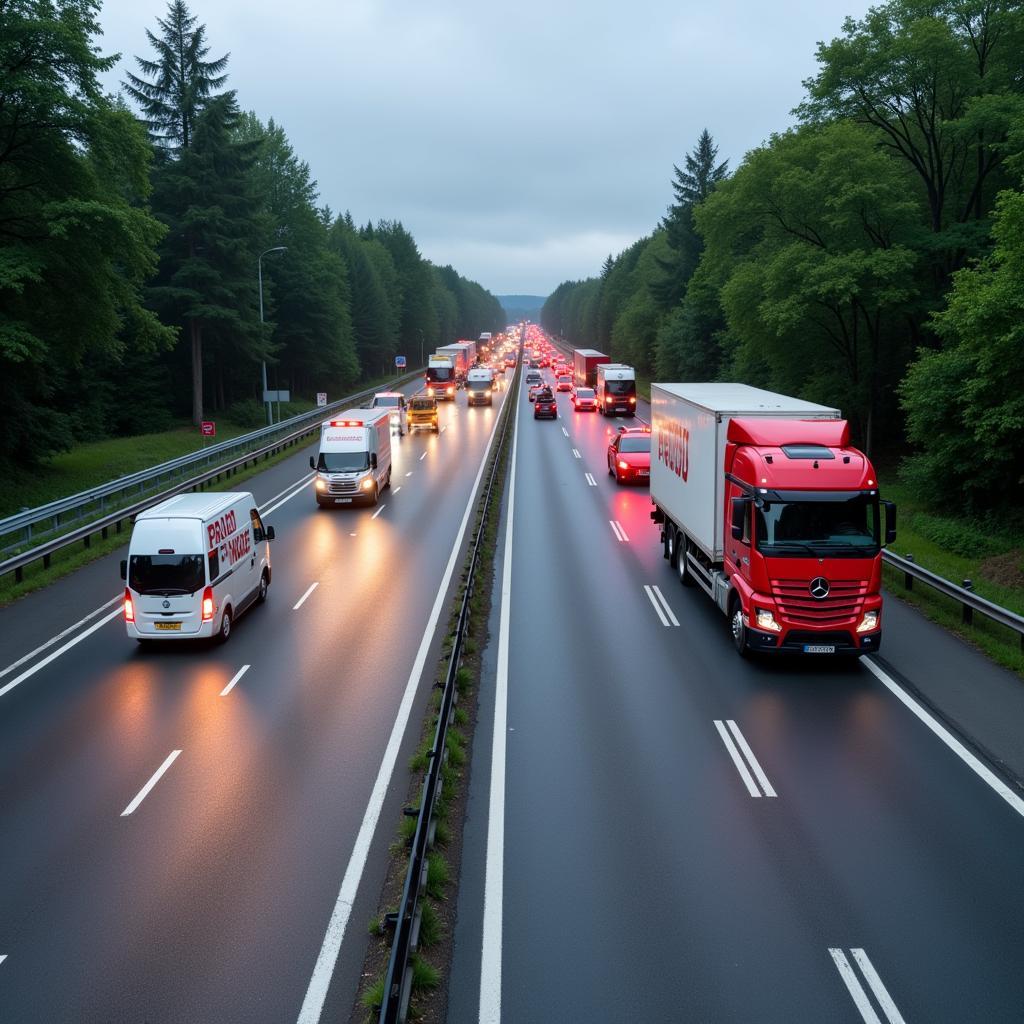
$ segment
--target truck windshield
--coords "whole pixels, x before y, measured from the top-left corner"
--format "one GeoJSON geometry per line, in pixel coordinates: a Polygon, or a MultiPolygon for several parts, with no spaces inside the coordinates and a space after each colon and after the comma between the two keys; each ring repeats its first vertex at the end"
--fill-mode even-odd
{"type": "Polygon", "coordinates": [[[446,382],[451,379],[452,371],[451,367],[443,366],[436,366],[427,368],[427,380],[438,382],[446,382]]]}
{"type": "Polygon", "coordinates": [[[346,472],[359,471],[369,468],[368,452],[320,452],[317,469],[322,472],[346,472]]]}
{"type": "Polygon", "coordinates": [[[627,396],[635,394],[635,380],[605,380],[605,388],[607,393],[618,396],[627,396]]]}
{"type": "Polygon", "coordinates": [[[175,554],[170,555],[133,555],[130,559],[128,582],[131,589],[140,594],[173,595],[193,594],[205,585],[205,570],[203,554],[175,554]]]}
{"type": "Polygon", "coordinates": [[[755,509],[757,549],[765,555],[787,557],[874,557],[880,549],[878,496],[858,494],[831,500],[766,501],[763,508],[755,509]]]}

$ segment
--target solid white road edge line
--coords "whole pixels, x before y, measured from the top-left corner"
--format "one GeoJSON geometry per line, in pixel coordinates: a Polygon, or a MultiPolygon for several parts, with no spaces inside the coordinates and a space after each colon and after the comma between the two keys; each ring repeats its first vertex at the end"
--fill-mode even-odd
{"type": "Polygon", "coordinates": [[[381,504],[379,508],[372,514],[371,519],[376,519],[384,510],[387,507],[385,502],[385,504],[381,504]]]}
{"type": "Polygon", "coordinates": [[[221,697],[228,695],[237,683],[248,670],[250,665],[246,664],[239,670],[220,693],[221,697]]]}
{"type": "Polygon", "coordinates": [[[663,608],[665,613],[673,626],[678,628],[679,622],[661,591],[659,585],[653,585],[651,589],[663,608]]]}
{"type": "Polygon", "coordinates": [[[420,679],[460,553],[477,492],[492,446],[499,417],[495,416],[490,435],[467,504],[461,524],[403,694],[396,717],[338,894],[298,1018],[298,1024],[315,1024],[319,1022],[348,922],[386,795],[389,787],[420,679]]]}
{"type": "Polygon", "coordinates": [[[870,671],[950,749],[1020,815],[1024,818],[1024,799],[999,778],[903,689],[880,667],[868,658],[863,658],[862,663],[870,671]]]}
{"type": "Polygon", "coordinates": [[[299,610],[307,599],[318,586],[318,581],[314,581],[296,603],[293,607],[295,611],[299,610]]]}
{"type": "MultiPolygon", "coordinates": [[[[65,644],[0,689],[0,698],[90,635],[103,625],[111,621],[122,612],[119,606],[82,633],[65,644]]],[[[67,635],[114,603],[119,603],[123,597],[118,594],[77,622],[53,637],[0,672],[1,677],[19,666],[67,635]]],[[[261,515],[268,515],[305,489],[306,485],[315,474],[311,472],[304,476],[300,485],[280,501],[268,508],[260,507],[261,515]]],[[[287,488],[269,501],[273,502],[288,490],[287,488]]]]}
{"type": "Polygon", "coordinates": [[[517,407],[513,443],[502,573],[495,692],[495,712],[494,716],[486,850],[480,986],[479,1017],[480,1024],[500,1024],[501,1014],[504,838],[505,830],[506,747],[507,739],[511,588],[512,582],[513,536],[519,424],[522,402],[517,407]]]}
{"type": "Polygon", "coordinates": [[[172,752],[121,814],[122,817],[131,815],[141,803],[159,780],[183,751],[179,749],[172,752]]]}
{"type": "Polygon", "coordinates": [[[68,635],[91,619],[100,614],[111,605],[121,600],[122,595],[118,594],[73,624],[49,639],[32,651],[26,654],[0,671],[0,679],[68,635]]]}
{"type": "Polygon", "coordinates": [[[644,590],[650,602],[654,608],[663,626],[668,627],[669,621],[656,599],[649,585],[644,585],[644,590]]]}
{"type": "Polygon", "coordinates": [[[850,952],[861,969],[879,1004],[891,1024],[905,1024],[904,1020],[864,950],[860,948],[851,948],[850,952]]]}
{"type": "Polygon", "coordinates": [[[769,782],[766,775],[734,720],[727,720],[727,725],[734,738],[767,797],[777,798],[777,794],[769,782]]]}
{"type": "Polygon", "coordinates": [[[843,950],[838,948],[828,948],[837,969],[865,1023],[866,1024],[882,1024],[869,1001],[868,997],[847,958],[843,950]]]}
{"type": "Polygon", "coordinates": [[[733,741],[721,720],[714,720],[714,724],[751,797],[759,799],[762,795],[733,741]]]}

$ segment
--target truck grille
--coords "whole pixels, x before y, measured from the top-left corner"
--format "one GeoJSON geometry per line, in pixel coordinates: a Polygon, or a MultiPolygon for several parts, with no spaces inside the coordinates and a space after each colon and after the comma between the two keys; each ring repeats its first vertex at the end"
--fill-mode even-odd
{"type": "Polygon", "coordinates": [[[359,492],[358,480],[336,480],[329,482],[328,493],[331,495],[353,495],[359,492]]]}
{"type": "Polygon", "coordinates": [[[809,590],[809,581],[799,580],[775,580],[772,585],[772,593],[784,617],[795,623],[803,622],[818,625],[836,624],[855,618],[861,610],[868,585],[867,581],[829,581],[830,590],[827,596],[821,599],[813,597],[809,590]]]}

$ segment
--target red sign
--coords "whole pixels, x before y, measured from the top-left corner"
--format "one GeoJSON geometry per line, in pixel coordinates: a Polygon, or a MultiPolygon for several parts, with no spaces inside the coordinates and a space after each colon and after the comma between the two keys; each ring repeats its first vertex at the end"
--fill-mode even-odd
{"type": "Polygon", "coordinates": [[[216,425],[214,421],[202,421],[201,426],[201,434],[205,437],[216,437],[216,425]]]}

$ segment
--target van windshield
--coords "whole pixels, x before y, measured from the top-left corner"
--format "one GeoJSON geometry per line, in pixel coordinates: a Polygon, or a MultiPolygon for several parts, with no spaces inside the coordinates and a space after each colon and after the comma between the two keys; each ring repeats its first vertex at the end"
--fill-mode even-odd
{"type": "Polygon", "coordinates": [[[322,472],[350,472],[363,470],[369,468],[369,458],[367,452],[320,452],[317,469],[322,472]]]}
{"type": "Polygon", "coordinates": [[[182,554],[158,555],[134,555],[130,558],[128,586],[138,594],[179,595],[191,594],[204,587],[205,581],[204,557],[200,554],[182,554]]]}
{"type": "Polygon", "coordinates": [[[468,381],[468,389],[476,391],[483,391],[490,390],[492,385],[490,379],[472,379],[468,381]]]}

